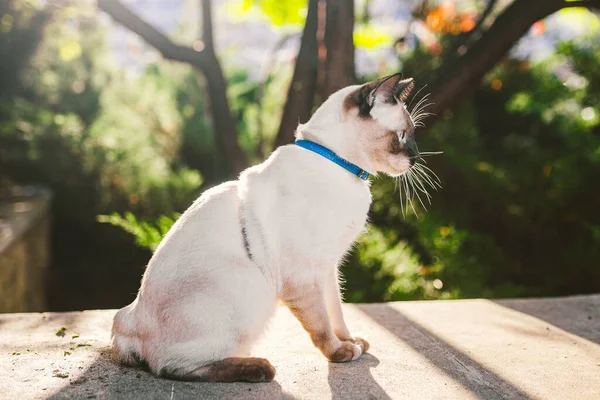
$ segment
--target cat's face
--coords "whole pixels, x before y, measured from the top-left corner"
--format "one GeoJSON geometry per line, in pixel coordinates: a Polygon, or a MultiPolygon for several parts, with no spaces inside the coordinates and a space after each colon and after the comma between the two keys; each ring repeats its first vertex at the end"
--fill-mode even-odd
{"type": "Polygon", "coordinates": [[[414,135],[415,126],[405,106],[404,102],[414,87],[412,79],[401,79],[400,73],[358,86],[343,89],[338,93],[340,97],[336,103],[341,102],[342,112],[342,122],[345,126],[350,140],[354,140],[354,144],[367,160],[374,172],[382,172],[394,176],[400,175],[412,167],[419,155],[414,135]]]}

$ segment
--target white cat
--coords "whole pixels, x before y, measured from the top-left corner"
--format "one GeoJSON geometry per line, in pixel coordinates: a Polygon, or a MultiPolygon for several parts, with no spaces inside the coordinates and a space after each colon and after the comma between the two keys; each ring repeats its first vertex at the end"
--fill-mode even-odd
{"type": "Polygon", "coordinates": [[[175,379],[209,381],[271,381],[275,375],[275,369],[265,358],[248,358],[250,347],[262,333],[280,300],[289,307],[305,328],[316,347],[332,362],[343,362],[356,359],[370,347],[366,340],[352,336],[344,322],[338,283],[338,264],[365,226],[371,198],[367,171],[399,175],[411,168],[418,153],[414,140],[414,125],[403,103],[413,87],[412,79],[404,80],[397,74],[364,85],[347,87],[330,96],[307,123],[298,127],[296,136],[306,147],[317,146],[316,151],[296,145],[281,146],[264,162],[242,172],[238,180],[224,183],[205,192],[181,217],[159,245],[145,272],[137,298],[115,315],[112,335],[113,345],[120,360],[126,364],[146,363],[155,374],[175,379]]]}

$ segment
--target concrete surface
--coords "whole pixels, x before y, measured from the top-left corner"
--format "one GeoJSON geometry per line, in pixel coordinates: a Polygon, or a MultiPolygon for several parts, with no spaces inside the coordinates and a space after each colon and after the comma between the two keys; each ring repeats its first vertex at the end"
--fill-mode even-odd
{"type": "Polygon", "coordinates": [[[329,364],[312,346],[306,333],[286,309],[280,309],[264,338],[257,346],[255,354],[269,359],[277,369],[276,381],[266,384],[218,384],[178,382],[155,378],[145,371],[121,367],[112,363],[109,345],[109,331],[114,310],[68,313],[16,314],[0,314],[0,399],[83,399],[88,398],[117,399],[186,399],[191,398],[254,399],[478,399],[600,399],[600,294],[565,298],[495,301],[481,300],[406,302],[345,306],[346,318],[353,332],[365,335],[371,342],[371,351],[359,360],[346,364],[329,364]],[[62,326],[66,328],[63,336],[56,336],[62,326]]]}

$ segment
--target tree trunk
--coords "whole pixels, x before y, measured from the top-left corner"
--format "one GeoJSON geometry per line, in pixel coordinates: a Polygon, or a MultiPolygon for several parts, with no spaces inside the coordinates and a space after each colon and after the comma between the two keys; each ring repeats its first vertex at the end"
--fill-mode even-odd
{"type": "Polygon", "coordinates": [[[285,104],[279,130],[275,142],[275,147],[291,143],[294,138],[294,132],[299,122],[306,122],[310,118],[314,101],[318,69],[318,49],[317,40],[318,18],[318,0],[309,0],[308,8],[308,12],[293,76],[289,87],[287,99],[285,104]]]}
{"type": "Polygon", "coordinates": [[[325,99],[338,90],[351,84],[355,83],[355,49],[353,41],[354,19],[354,0],[327,0],[326,5],[326,19],[325,42],[327,50],[324,97],[325,99]]]}
{"type": "Polygon", "coordinates": [[[182,62],[189,64],[204,74],[206,79],[217,148],[222,160],[222,165],[235,175],[247,167],[246,156],[238,144],[236,124],[230,108],[226,93],[226,82],[219,62],[213,47],[211,11],[211,0],[202,0],[204,43],[204,49],[198,52],[190,48],[175,44],[168,38],[128,9],[118,0],[97,0],[98,8],[108,14],[118,23],[140,36],[149,44],[155,48],[167,59],[182,62]]]}

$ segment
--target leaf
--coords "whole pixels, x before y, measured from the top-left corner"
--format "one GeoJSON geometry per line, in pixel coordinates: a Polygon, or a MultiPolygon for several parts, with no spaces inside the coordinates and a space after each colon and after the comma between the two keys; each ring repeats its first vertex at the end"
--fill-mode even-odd
{"type": "Polygon", "coordinates": [[[598,32],[600,29],[600,19],[588,9],[584,7],[575,7],[571,8],[565,8],[557,12],[559,21],[566,26],[573,27],[577,27],[585,32],[592,33],[598,32]]]}
{"type": "Polygon", "coordinates": [[[228,10],[232,15],[242,15],[247,13],[256,8],[262,15],[268,17],[272,24],[276,26],[293,25],[300,25],[304,23],[307,11],[307,0],[240,0],[237,2],[229,5],[228,10]]]}
{"type": "Polygon", "coordinates": [[[354,42],[355,46],[360,47],[371,49],[380,46],[391,45],[393,41],[391,35],[385,31],[381,29],[371,25],[360,25],[355,28],[353,35],[354,42]]]}
{"type": "Polygon", "coordinates": [[[80,44],[76,41],[73,40],[66,43],[61,46],[59,50],[59,54],[61,58],[65,61],[71,61],[81,56],[82,50],[80,44]]]}
{"type": "Polygon", "coordinates": [[[136,218],[134,214],[128,212],[121,216],[116,213],[109,215],[101,215],[97,216],[97,222],[106,223],[120,228],[133,235],[136,239],[136,244],[140,246],[151,250],[155,250],[159,243],[175,222],[180,215],[176,214],[171,217],[163,215],[153,222],[145,221],[141,221],[136,218]]]}

